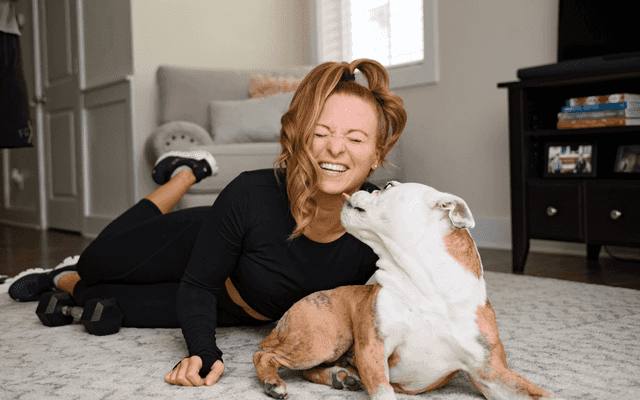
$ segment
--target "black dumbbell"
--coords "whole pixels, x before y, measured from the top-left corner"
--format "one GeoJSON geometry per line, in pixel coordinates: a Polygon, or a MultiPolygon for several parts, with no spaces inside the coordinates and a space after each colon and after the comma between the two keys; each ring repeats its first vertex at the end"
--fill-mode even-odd
{"type": "Polygon", "coordinates": [[[100,336],[113,334],[118,332],[122,324],[124,315],[117,304],[115,298],[103,299],[91,299],[87,301],[84,308],[75,306],[75,303],[71,296],[68,292],[54,292],[46,292],[41,297],[36,313],[44,325],[49,326],[61,326],[71,324],[74,318],[79,318],[88,333],[100,336]]]}

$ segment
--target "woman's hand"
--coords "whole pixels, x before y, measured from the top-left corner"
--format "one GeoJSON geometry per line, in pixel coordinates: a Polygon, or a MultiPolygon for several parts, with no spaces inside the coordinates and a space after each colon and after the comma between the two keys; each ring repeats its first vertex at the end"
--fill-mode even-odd
{"type": "Polygon", "coordinates": [[[191,356],[191,357],[183,359],[178,366],[177,366],[165,376],[165,382],[175,385],[186,386],[201,386],[203,385],[210,386],[217,382],[220,377],[223,373],[225,369],[223,362],[220,360],[215,361],[210,371],[204,379],[200,377],[199,372],[202,367],[202,359],[198,356],[191,356]]]}

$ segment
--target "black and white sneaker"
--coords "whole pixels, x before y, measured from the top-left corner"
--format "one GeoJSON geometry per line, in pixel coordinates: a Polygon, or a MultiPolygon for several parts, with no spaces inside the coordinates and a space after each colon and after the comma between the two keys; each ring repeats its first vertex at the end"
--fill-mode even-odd
{"type": "Polygon", "coordinates": [[[23,302],[39,300],[42,294],[55,289],[53,282],[53,278],[59,273],[65,271],[76,271],[76,265],[80,256],[78,255],[72,257],[68,257],[61,263],[53,269],[49,269],[35,268],[24,271],[15,277],[7,279],[0,287],[0,293],[7,291],[12,299],[23,302]]]}
{"type": "Polygon", "coordinates": [[[205,150],[194,150],[192,151],[172,151],[165,153],[161,156],[157,160],[152,173],[153,178],[155,182],[161,185],[169,181],[178,167],[185,166],[191,168],[196,178],[196,183],[209,176],[215,176],[218,171],[217,164],[212,154],[205,150]]]}

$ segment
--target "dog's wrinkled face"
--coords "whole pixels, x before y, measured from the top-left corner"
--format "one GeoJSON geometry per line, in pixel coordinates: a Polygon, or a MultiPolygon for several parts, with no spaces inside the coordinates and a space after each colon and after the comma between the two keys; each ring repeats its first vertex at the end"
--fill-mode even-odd
{"type": "Polygon", "coordinates": [[[391,180],[382,190],[371,193],[364,191],[355,192],[345,203],[341,213],[341,222],[348,232],[370,246],[380,241],[385,242],[389,240],[408,245],[415,244],[427,237],[442,237],[453,228],[473,228],[475,223],[467,204],[459,197],[446,193],[440,192],[426,185],[415,183],[401,183],[391,180]]]}

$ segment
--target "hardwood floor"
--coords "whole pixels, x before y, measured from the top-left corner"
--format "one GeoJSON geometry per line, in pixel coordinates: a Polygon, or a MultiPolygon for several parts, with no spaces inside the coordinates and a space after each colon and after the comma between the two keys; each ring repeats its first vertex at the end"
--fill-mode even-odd
{"type": "MultiPolygon", "coordinates": [[[[597,263],[589,262],[583,257],[553,254],[534,253],[530,252],[527,258],[523,275],[537,276],[579,282],[636,289],[640,290],[640,258],[633,261],[625,261],[601,257],[597,263]]],[[[508,272],[512,271],[511,251],[488,249],[479,249],[484,269],[485,271],[508,272]]],[[[613,253],[617,258],[626,258],[626,255],[613,253]]]]}
{"type": "Polygon", "coordinates": [[[16,276],[19,272],[32,268],[53,268],[67,257],[79,254],[91,243],[91,239],[84,238],[79,234],[53,230],[43,231],[33,229],[16,227],[0,224],[0,275],[16,276]]]}
{"type": "MultiPolygon", "coordinates": [[[[31,268],[53,268],[67,257],[79,254],[91,243],[91,239],[84,238],[78,234],[53,230],[43,231],[0,224],[0,275],[13,276],[24,270],[31,268]]],[[[524,275],[540,276],[566,280],[637,289],[640,290],[640,261],[622,261],[601,257],[598,263],[588,263],[586,258],[553,254],[530,253],[525,266],[524,275]]],[[[484,268],[486,271],[511,272],[511,251],[488,249],[479,249],[484,268]]]]}

